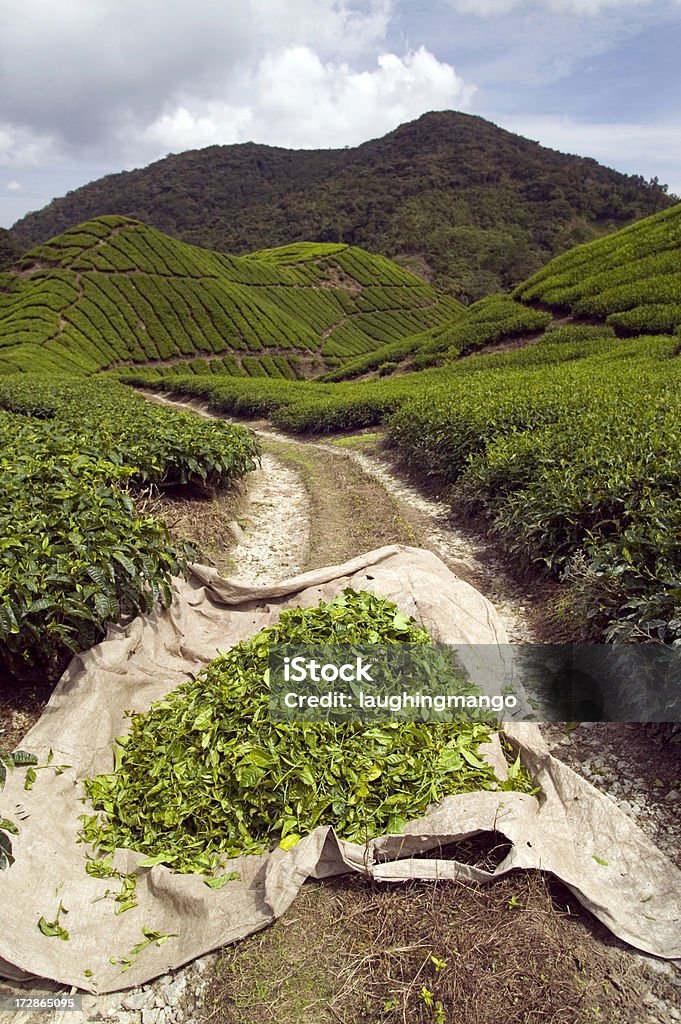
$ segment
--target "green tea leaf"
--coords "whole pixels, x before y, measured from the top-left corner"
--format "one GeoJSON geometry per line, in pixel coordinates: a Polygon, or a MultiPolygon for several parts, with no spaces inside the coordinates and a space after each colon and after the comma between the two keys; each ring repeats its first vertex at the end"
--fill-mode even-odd
{"type": "Polygon", "coordinates": [[[205,884],[212,889],[220,889],[230,881],[237,880],[240,878],[239,872],[233,871],[219,876],[217,877],[204,879],[205,884]]]}
{"type": "MultiPolygon", "coordinates": [[[[477,756],[477,748],[490,736],[486,725],[465,717],[455,723],[391,722],[370,725],[360,722],[274,722],[269,713],[269,691],[265,678],[271,644],[323,644],[340,637],[343,644],[388,643],[430,644],[428,631],[409,617],[399,640],[395,639],[396,604],[386,598],[348,588],[337,598],[313,608],[284,610],[276,623],[213,660],[196,679],[189,680],[144,713],[134,714],[124,743],[118,743],[116,771],[85,781],[85,790],[102,817],[84,816],[82,835],[106,856],[121,846],[139,851],[141,867],[164,863],[176,870],[214,874],[226,859],[278,847],[287,851],[318,826],[332,825],[340,837],[359,844],[385,832],[399,832],[407,821],[423,815],[431,804],[448,795],[500,786],[492,767],[477,756]]],[[[533,784],[518,761],[506,786],[529,793],[533,784]]]]}
{"type": "Polygon", "coordinates": [[[301,836],[295,833],[291,833],[281,840],[279,844],[280,848],[284,850],[288,850],[294,847],[301,840],[301,836]]]}

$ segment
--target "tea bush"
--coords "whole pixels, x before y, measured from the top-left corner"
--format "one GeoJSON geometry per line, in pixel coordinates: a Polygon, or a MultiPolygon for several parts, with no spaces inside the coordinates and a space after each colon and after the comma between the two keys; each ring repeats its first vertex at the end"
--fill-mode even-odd
{"type": "MultiPolygon", "coordinates": [[[[587,596],[587,618],[611,640],[644,635],[681,643],[681,432],[681,368],[678,363],[633,353],[616,362],[607,353],[569,365],[514,371],[496,370],[453,381],[449,387],[434,388],[403,404],[390,421],[389,436],[404,460],[416,469],[454,487],[452,500],[471,514],[484,514],[508,551],[522,562],[540,562],[559,576],[579,553],[589,570],[590,590],[587,596]]],[[[634,344],[645,349],[645,338],[634,344]]]]}
{"type": "Polygon", "coordinates": [[[151,483],[163,487],[180,483],[214,487],[225,486],[254,467],[260,448],[249,431],[220,422],[205,423],[194,417],[147,403],[130,389],[114,382],[81,380],[47,380],[23,375],[0,381],[0,666],[12,675],[55,678],[69,653],[86,649],[102,637],[107,624],[141,611],[149,611],[158,600],[169,600],[169,580],[184,569],[187,549],[173,545],[163,522],[136,510],[134,491],[151,483]]]}

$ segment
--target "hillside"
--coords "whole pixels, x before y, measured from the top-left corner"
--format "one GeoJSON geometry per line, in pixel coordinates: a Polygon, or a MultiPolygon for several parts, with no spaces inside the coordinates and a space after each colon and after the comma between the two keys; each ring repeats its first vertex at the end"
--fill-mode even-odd
{"type": "Polygon", "coordinates": [[[0,372],[40,370],[89,373],[139,364],[160,369],[174,368],[196,373],[227,372],[237,376],[303,377],[326,370],[395,338],[405,337],[460,315],[461,306],[453,299],[440,297],[432,287],[386,259],[343,244],[299,244],[238,257],[210,252],[178,242],[143,224],[122,217],[106,216],[87,222],[30,251],[0,277],[0,372]]]}
{"type": "Polygon", "coordinates": [[[589,317],[604,321],[621,334],[635,334],[645,331],[660,333],[678,331],[681,326],[681,263],[679,259],[681,244],[681,204],[669,210],[636,223],[612,236],[575,248],[554,260],[516,289],[515,296],[525,302],[540,302],[551,309],[568,311],[578,317],[589,317]]]}
{"type": "Polygon", "coordinates": [[[449,111],[429,113],[377,140],[343,150],[293,151],[251,143],[207,148],[166,157],[145,168],[107,176],[50,203],[47,207],[20,220],[10,230],[24,249],[101,214],[114,214],[134,217],[188,243],[235,254],[305,240],[351,244],[395,258],[434,281],[436,285],[468,301],[515,286],[555,254],[667,207],[672,201],[663,187],[607,169],[593,160],[562,154],[503,130],[479,117],[449,111]]]}
{"type": "Polygon", "coordinates": [[[419,334],[393,342],[349,361],[324,376],[326,381],[348,380],[378,371],[383,375],[406,369],[418,369],[441,364],[481,351],[533,346],[534,352],[525,351],[520,358],[526,363],[548,361],[552,351],[559,356],[566,348],[552,349],[557,343],[600,338],[681,332],[681,277],[679,253],[681,246],[681,205],[677,205],[604,238],[574,248],[550,261],[545,267],[516,288],[512,295],[491,295],[468,307],[461,317],[419,334]]]}
{"type": "Polygon", "coordinates": [[[416,476],[438,486],[458,512],[486,524],[522,573],[532,563],[567,584],[563,613],[587,639],[652,639],[681,642],[679,579],[681,524],[681,360],[681,305],[678,301],[681,205],[602,240],[573,249],[518,288],[516,296],[487,296],[451,322],[394,342],[337,369],[322,381],[246,381],[229,378],[148,374],[136,382],[204,399],[215,412],[267,416],[278,428],[299,433],[328,433],[384,425],[396,458],[416,476]],[[339,380],[377,371],[373,380],[339,380]]]}

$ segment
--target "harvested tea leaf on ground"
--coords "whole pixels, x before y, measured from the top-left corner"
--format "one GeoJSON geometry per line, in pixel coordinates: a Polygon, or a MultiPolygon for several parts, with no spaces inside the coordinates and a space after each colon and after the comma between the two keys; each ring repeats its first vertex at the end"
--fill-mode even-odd
{"type": "Polygon", "coordinates": [[[147,712],[133,715],[129,733],[116,741],[122,749],[115,772],[86,780],[85,787],[95,808],[105,814],[86,817],[82,835],[105,855],[120,847],[131,848],[178,871],[212,871],[226,858],[261,852],[279,842],[286,849],[319,825],[333,825],[339,837],[360,843],[385,832],[399,832],[407,821],[423,814],[428,806],[451,794],[497,787],[531,791],[531,781],[522,770],[511,782],[500,783],[489,765],[475,756],[479,745],[490,737],[488,724],[463,718],[455,723],[281,723],[270,720],[267,678],[269,647],[275,644],[430,644],[429,632],[383,597],[347,589],[338,597],[315,608],[285,610],[277,623],[215,659],[195,680],[188,681],[147,712]]]}

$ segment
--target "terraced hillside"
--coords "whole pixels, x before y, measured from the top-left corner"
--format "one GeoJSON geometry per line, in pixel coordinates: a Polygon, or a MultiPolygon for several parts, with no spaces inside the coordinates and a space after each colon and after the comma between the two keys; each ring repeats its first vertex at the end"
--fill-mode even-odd
{"type": "Polygon", "coordinates": [[[511,293],[488,296],[469,306],[460,317],[423,332],[386,345],[348,361],[325,376],[324,381],[350,380],[377,371],[383,376],[401,370],[441,365],[482,350],[539,345],[537,352],[523,355],[524,361],[550,362],[552,345],[607,337],[681,333],[681,204],[644,219],[608,237],[576,247],[555,258],[511,293]]]}
{"type": "Polygon", "coordinates": [[[324,381],[332,382],[352,379],[377,370],[381,376],[392,374],[397,369],[419,370],[449,362],[488,347],[503,347],[511,343],[523,343],[539,335],[552,324],[553,318],[550,313],[528,307],[504,294],[488,296],[469,307],[457,319],[389,344],[350,360],[324,376],[324,381]]]}
{"type": "Polygon", "coordinates": [[[177,367],[185,372],[297,378],[317,373],[392,341],[441,324],[461,314],[462,307],[453,299],[441,296],[426,283],[386,259],[347,245],[302,243],[240,257],[210,252],[178,242],[147,226],[123,217],[103,216],[79,226],[30,251],[0,277],[0,372],[35,371],[89,373],[126,366],[177,367]]]}
{"type": "Polygon", "coordinates": [[[636,223],[606,238],[576,247],[553,260],[516,289],[515,296],[525,303],[539,302],[555,310],[566,310],[579,317],[592,317],[606,322],[620,334],[636,334],[643,331],[659,333],[677,331],[681,325],[681,204],[636,223]]]}

